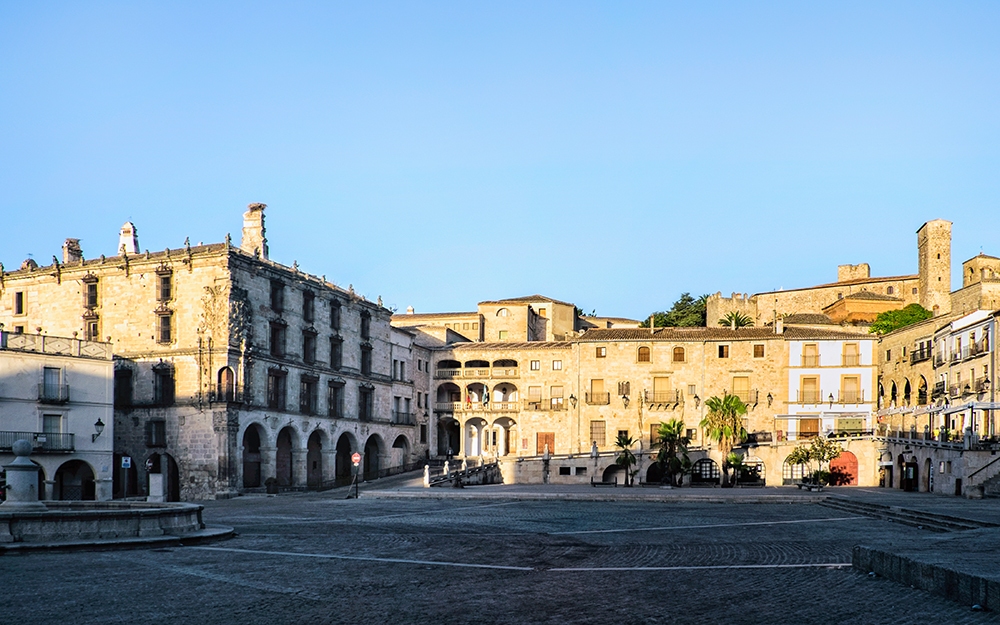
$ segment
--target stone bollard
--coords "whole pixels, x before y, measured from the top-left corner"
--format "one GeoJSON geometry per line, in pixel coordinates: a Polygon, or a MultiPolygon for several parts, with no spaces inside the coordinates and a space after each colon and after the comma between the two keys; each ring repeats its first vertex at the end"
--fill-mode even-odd
{"type": "Polygon", "coordinates": [[[450,461],[446,461],[446,463],[444,467],[444,473],[445,477],[450,478],[450,461]]]}
{"type": "Polygon", "coordinates": [[[425,464],[423,475],[423,483],[424,487],[430,487],[430,474],[429,465],[425,464]]]}
{"type": "Polygon", "coordinates": [[[461,471],[463,472],[467,471],[467,462],[465,458],[463,458],[461,466],[461,471]]]}
{"type": "Polygon", "coordinates": [[[21,439],[13,443],[12,450],[16,458],[12,463],[4,466],[6,470],[6,501],[0,505],[0,510],[8,511],[12,509],[23,510],[47,510],[46,506],[39,501],[38,484],[38,475],[39,467],[29,459],[32,449],[32,445],[29,441],[21,439]]]}

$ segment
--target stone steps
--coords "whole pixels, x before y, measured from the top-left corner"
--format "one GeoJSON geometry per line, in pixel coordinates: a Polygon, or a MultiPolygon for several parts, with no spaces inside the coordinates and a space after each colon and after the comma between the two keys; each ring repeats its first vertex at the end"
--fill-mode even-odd
{"type": "Polygon", "coordinates": [[[1000,527],[1000,525],[945,515],[879,504],[863,502],[839,497],[829,497],[819,503],[824,506],[836,509],[899,523],[932,531],[941,532],[961,531],[994,527],[1000,527]]]}

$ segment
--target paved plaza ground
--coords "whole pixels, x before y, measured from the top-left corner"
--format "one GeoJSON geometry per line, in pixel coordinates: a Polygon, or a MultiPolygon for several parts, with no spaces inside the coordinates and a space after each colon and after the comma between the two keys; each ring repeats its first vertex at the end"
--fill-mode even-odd
{"type": "MultiPolygon", "coordinates": [[[[629,500],[636,488],[617,501],[516,498],[499,489],[432,490],[442,498],[421,497],[418,489],[401,488],[344,500],[345,490],[233,499],[206,504],[205,521],[234,527],[239,535],[227,541],[185,547],[0,556],[0,623],[383,623],[893,623],[997,623],[997,613],[974,612],[967,606],[851,569],[851,549],[858,542],[924,540],[931,532],[820,506],[806,497],[790,503],[749,503],[775,491],[733,493],[743,504],[682,500],[655,502],[629,500]]],[[[966,507],[965,500],[937,498],[943,505],[966,507]]]]}

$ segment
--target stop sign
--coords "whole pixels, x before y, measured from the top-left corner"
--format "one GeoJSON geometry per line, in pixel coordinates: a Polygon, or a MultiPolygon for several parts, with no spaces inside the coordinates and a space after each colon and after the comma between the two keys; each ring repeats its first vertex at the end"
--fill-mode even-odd
{"type": "Polygon", "coordinates": [[[358,465],[361,461],[361,457],[360,453],[354,452],[356,453],[353,453],[351,458],[354,465],[358,465]]]}

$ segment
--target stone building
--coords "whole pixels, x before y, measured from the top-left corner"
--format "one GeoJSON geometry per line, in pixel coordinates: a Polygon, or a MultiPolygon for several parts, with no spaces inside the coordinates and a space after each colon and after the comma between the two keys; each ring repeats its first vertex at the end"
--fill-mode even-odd
{"type": "Polygon", "coordinates": [[[390,311],[324,279],[268,259],[263,204],[251,204],[245,214],[241,246],[224,243],[140,252],[137,229],[129,222],[122,228],[118,255],[85,260],[76,240],[67,240],[62,260],[43,268],[27,261],[19,271],[0,272],[0,321],[15,331],[105,338],[115,353],[115,453],[133,459],[134,472],[116,483],[117,495],[147,494],[148,474],[162,474],[166,499],[200,499],[229,496],[274,478],[279,486],[290,488],[320,487],[351,478],[350,454],[363,454],[362,471],[371,476],[426,458],[427,444],[420,442],[421,425],[426,428],[426,414],[412,408],[426,393],[410,375],[414,362],[427,360],[408,333],[390,329],[390,311]]]}
{"type": "Polygon", "coordinates": [[[877,314],[872,300],[835,305],[840,300],[863,293],[875,294],[895,298],[898,305],[884,309],[902,308],[912,303],[919,303],[936,316],[950,312],[952,300],[950,284],[951,250],[951,222],[939,219],[926,222],[917,232],[918,274],[888,277],[872,277],[868,263],[838,266],[838,281],[817,286],[760,293],[748,296],[734,293],[731,297],[723,297],[721,293],[710,295],[706,303],[707,317],[709,325],[734,310],[753,319],[757,325],[773,322],[776,317],[797,314],[834,313],[839,322],[852,324],[869,322],[868,315],[850,314],[850,310],[877,314]]]}
{"type": "MultiPolygon", "coordinates": [[[[14,460],[12,445],[22,438],[33,444],[32,460],[39,466],[38,498],[64,500],[107,500],[112,498],[112,474],[115,469],[112,452],[113,430],[112,395],[113,368],[111,346],[107,343],[34,333],[11,333],[0,328],[0,483],[3,476],[2,467],[14,460]]],[[[5,492],[0,484],[0,501],[5,492]]]]}

